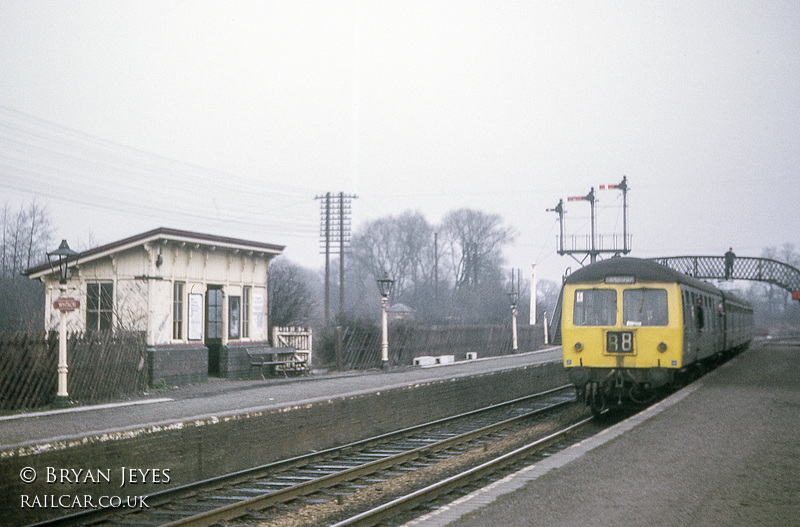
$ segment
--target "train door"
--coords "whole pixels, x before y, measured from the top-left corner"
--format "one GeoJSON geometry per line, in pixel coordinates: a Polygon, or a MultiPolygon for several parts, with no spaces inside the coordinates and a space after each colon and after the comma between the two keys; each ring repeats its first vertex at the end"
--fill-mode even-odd
{"type": "Polygon", "coordinates": [[[692,349],[693,335],[693,328],[692,317],[693,311],[689,292],[682,289],[683,332],[683,362],[687,361],[692,349]]]}
{"type": "Polygon", "coordinates": [[[207,290],[206,297],[205,344],[208,349],[208,375],[217,376],[220,374],[220,354],[222,345],[223,317],[223,295],[222,286],[213,285],[209,285],[207,290]]]}
{"type": "Polygon", "coordinates": [[[691,363],[701,358],[705,350],[705,342],[704,333],[706,329],[706,314],[703,305],[703,298],[701,294],[691,292],[689,296],[691,302],[690,307],[692,315],[692,322],[690,331],[692,343],[690,350],[689,359],[691,363]]]}
{"type": "Polygon", "coordinates": [[[714,308],[712,314],[715,324],[715,331],[716,351],[719,352],[725,349],[724,313],[723,298],[713,298],[712,303],[714,308]]]}
{"type": "Polygon", "coordinates": [[[727,351],[729,344],[729,332],[728,328],[729,322],[729,316],[727,303],[724,297],[720,301],[720,318],[722,338],[722,349],[727,351]]]}

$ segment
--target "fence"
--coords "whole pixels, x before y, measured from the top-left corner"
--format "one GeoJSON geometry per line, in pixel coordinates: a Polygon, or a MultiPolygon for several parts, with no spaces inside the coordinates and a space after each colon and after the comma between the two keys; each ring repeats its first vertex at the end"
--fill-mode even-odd
{"type": "MultiPolygon", "coordinates": [[[[465,360],[467,352],[475,352],[480,357],[507,355],[513,353],[511,325],[432,326],[414,325],[398,325],[389,327],[389,343],[390,365],[412,365],[415,357],[426,355],[433,356],[454,355],[457,360],[465,360]]],[[[322,344],[316,355],[323,363],[341,370],[364,369],[381,367],[380,352],[381,332],[379,327],[365,324],[330,329],[323,333],[322,344]]],[[[544,346],[543,330],[541,326],[521,325],[518,329],[518,351],[522,352],[538,349],[544,346]]]]}
{"type": "MultiPolygon", "coordinates": [[[[123,397],[143,391],[147,388],[147,373],[145,354],[144,335],[139,332],[94,332],[90,334],[71,334],[68,338],[68,361],[69,365],[68,392],[71,401],[89,402],[123,397]]],[[[12,410],[45,406],[53,401],[56,393],[57,375],[58,336],[54,334],[46,337],[35,334],[16,333],[12,334],[0,334],[0,409],[12,410]]]]}
{"type": "Polygon", "coordinates": [[[273,328],[273,338],[272,345],[276,347],[292,347],[299,351],[307,352],[311,352],[312,348],[312,330],[300,327],[289,327],[277,326],[273,328]]]}

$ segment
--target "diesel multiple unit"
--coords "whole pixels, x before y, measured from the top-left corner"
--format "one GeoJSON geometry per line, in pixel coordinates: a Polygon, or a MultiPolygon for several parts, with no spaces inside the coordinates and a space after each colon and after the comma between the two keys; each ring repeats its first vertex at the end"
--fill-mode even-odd
{"type": "Polygon", "coordinates": [[[752,309],[749,304],[707,283],[685,275],[651,261],[633,258],[612,258],[585,267],[571,274],[564,283],[562,306],[562,334],[564,365],[579,394],[596,414],[616,405],[647,402],[661,389],[681,382],[695,367],[722,356],[745,349],[752,337],[753,324],[752,309]]]}

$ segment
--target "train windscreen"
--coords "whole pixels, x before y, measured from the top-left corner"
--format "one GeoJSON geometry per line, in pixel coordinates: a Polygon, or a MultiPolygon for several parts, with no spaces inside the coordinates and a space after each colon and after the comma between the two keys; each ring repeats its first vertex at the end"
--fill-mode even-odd
{"type": "Polygon", "coordinates": [[[623,314],[625,326],[666,326],[668,323],[668,314],[667,291],[663,289],[628,289],[623,292],[623,314]]]}
{"type": "Polygon", "coordinates": [[[616,323],[617,301],[617,295],[616,291],[608,289],[580,289],[575,291],[575,297],[573,315],[573,325],[578,326],[614,326],[616,323]]]}

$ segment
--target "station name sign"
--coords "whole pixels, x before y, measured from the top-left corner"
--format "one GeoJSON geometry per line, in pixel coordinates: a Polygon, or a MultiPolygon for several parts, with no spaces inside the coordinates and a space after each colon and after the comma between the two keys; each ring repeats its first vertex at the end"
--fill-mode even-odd
{"type": "Polygon", "coordinates": [[[80,301],[77,299],[69,297],[63,297],[55,300],[53,304],[54,308],[61,311],[67,312],[77,310],[80,306],[80,301]]]}

